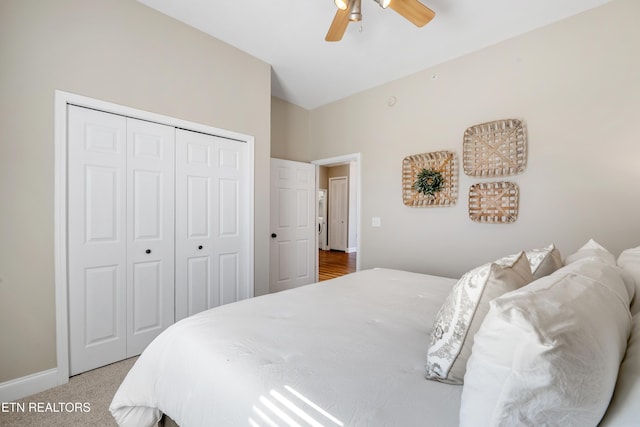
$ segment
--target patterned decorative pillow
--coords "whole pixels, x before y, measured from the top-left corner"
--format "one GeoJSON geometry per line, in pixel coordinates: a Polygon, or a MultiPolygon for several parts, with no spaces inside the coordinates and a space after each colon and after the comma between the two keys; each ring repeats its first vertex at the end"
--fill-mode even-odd
{"type": "Polygon", "coordinates": [[[437,315],[431,332],[430,345],[427,355],[426,378],[452,384],[462,384],[473,342],[473,338],[488,311],[490,301],[507,292],[518,289],[533,280],[530,264],[524,252],[516,254],[476,268],[466,273],[453,288],[437,315]]]}
{"type": "Polygon", "coordinates": [[[525,252],[527,257],[529,260],[534,281],[535,280],[550,274],[562,267],[563,265],[561,254],[554,244],[552,244],[544,248],[530,250],[525,252]]]}

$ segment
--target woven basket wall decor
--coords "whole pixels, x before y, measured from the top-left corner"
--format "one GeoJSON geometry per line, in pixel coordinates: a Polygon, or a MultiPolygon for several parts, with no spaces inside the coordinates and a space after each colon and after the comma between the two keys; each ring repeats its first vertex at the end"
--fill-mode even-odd
{"type": "Polygon", "coordinates": [[[404,158],[402,175],[403,201],[406,206],[418,207],[454,206],[456,202],[458,191],[458,166],[456,153],[448,151],[439,151],[408,156],[404,158]],[[432,195],[427,195],[417,191],[414,186],[418,175],[424,169],[431,169],[440,173],[443,179],[443,185],[441,190],[432,195]]]}
{"type": "Polygon", "coordinates": [[[519,200],[519,188],[516,183],[503,181],[501,182],[486,182],[474,184],[469,188],[469,215],[470,219],[476,222],[487,223],[512,223],[516,221],[518,216],[519,200]]]}
{"type": "Polygon", "coordinates": [[[527,138],[524,124],[521,120],[513,119],[508,119],[475,125],[465,130],[463,141],[463,167],[466,175],[478,177],[493,177],[517,174],[524,171],[527,160],[527,138]]]}

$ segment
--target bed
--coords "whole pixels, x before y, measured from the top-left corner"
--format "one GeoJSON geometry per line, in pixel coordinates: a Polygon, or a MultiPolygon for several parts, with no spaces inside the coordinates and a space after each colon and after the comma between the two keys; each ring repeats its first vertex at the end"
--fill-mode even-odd
{"type": "MultiPolygon", "coordinates": [[[[234,303],[200,313],[174,324],[151,343],[139,358],[114,396],[110,409],[119,426],[152,426],[167,417],[180,426],[261,426],[265,425],[338,426],[459,426],[464,386],[425,379],[425,359],[436,319],[459,280],[390,269],[374,268],[328,281],[234,303]]],[[[611,423],[605,416],[604,425],[623,426],[630,419],[640,420],[640,410],[629,411],[629,400],[640,398],[637,378],[640,361],[640,345],[626,335],[638,358],[621,363],[631,373],[624,381],[624,396],[614,396],[611,423]]],[[[637,314],[633,319],[634,329],[640,329],[637,314]]],[[[628,298],[627,305],[630,331],[632,321],[628,298]]]]}

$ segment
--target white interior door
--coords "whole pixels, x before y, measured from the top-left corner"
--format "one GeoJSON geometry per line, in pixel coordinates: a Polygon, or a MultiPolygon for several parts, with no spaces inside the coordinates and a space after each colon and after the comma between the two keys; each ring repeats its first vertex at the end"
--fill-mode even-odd
{"type": "Polygon", "coordinates": [[[127,125],[127,335],[127,358],[140,354],[156,336],[174,322],[174,162],[175,128],[151,122],[127,118],[127,125]]]}
{"type": "Polygon", "coordinates": [[[176,138],[176,278],[176,321],[207,309],[254,296],[247,272],[252,266],[248,266],[248,238],[247,225],[250,220],[247,207],[248,188],[246,143],[195,132],[177,129],[176,138]]]}
{"type": "Polygon", "coordinates": [[[270,214],[271,230],[270,265],[270,288],[271,292],[279,291],[304,285],[315,282],[316,262],[316,248],[317,224],[315,208],[316,204],[315,185],[315,166],[310,164],[271,158],[271,207],[270,214]]]}
{"type": "Polygon", "coordinates": [[[68,259],[70,371],[71,375],[126,358],[126,277],[127,273],[126,205],[126,118],[120,116],[77,107],[69,106],[68,115],[68,259]]]}
{"type": "Polygon", "coordinates": [[[346,177],[339,177],[335,178],[329,178],[329,245],[330,249],[334,250],[347,251],[348,227],[348,189],[346,177]]]}

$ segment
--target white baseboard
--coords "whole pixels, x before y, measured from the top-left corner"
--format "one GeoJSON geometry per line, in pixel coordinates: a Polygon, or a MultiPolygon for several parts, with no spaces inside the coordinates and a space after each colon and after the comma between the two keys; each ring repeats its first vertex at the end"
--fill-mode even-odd
{"type": "Polygon", "coordinates": [[[347,248],[345,252],[348,253],[358,252],[357,251],[357,247],[353,247],[351,248],[347,248]]]}
{"type": "Polygon", "coordinates": [[[23,377],[5,382],[0,384],[0,402],[9,402],[58,386],[58,378],[57,369],[54,368],[49,370],[43,371],[23,377]]]}

